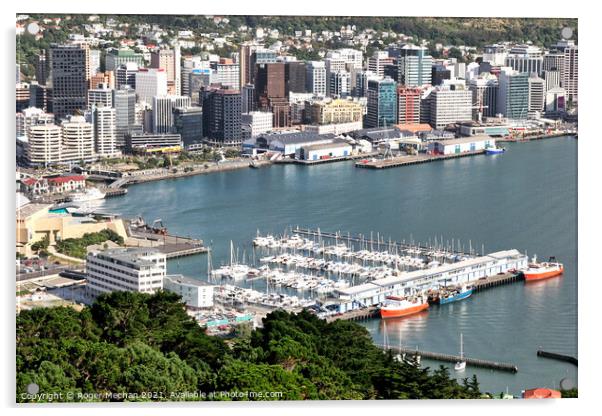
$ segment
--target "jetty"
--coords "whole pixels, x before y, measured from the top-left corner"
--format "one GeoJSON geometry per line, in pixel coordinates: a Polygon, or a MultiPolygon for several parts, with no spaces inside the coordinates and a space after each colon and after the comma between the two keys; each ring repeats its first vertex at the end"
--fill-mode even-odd
{"type": "MultiPolygon", "coordinates": [[[[345,235],[340,232],[324,232],[319,229],[316,230],[301,228],[297,226],[291,229],[291,233],[295,234],[318,238],[331,239],[343,241],[360,243],[365,246],[370,246],[377,250],[392,247],[400,250],[417,249],[425,253],[432,250],[434,248],[420,243],[410,243],[394,241],[386,241],[379,234],[376,239],[362,235],[345,235]]],[[[455,248],[445,247],[446,252],[460,255],[471,256],[477,254],[473,251],[472,253],[464,252],[455,248]]]]}
{"type": "Polygon", "coordinates": [[[485,154],[485,150],[478,150],[444,155],[434,155],[424,154],[400,156],[389,158],[369,160],[363,160],[355,163],[355,167],[370,169],[382,169],[398,167],[444,160],[485,154]]]}
{"type": "Polygon", "coordinates": [[[395,353],[413,356],[418,356],[425,358],[439,361],[456,363],[460,361],[465,361],[467,365],[477,367],[509,372],[514,373],[518,373],[518,366],[514,364],[488,360],[465,357],[461,357],[457,355],[447,354],[420,350],[411,348],[391,346],[386,347],[382,345],[376,344],[379,347],[386,350],[390,350],[395,353]]]}
{"type": "Polygon", "coordinates": [[[513,283],[520,281],[524,281],[524,276],[522,272],[515,273],[506,273],[495,275],[480,279],[470,282],[472,286],[474,292],[482,291],[489,288],[496,287],[502,285],[513,283]]]}
{"type": "Polygon", "coordinates": [[[537,356],[542,357],[553,359],[570,363],[576,365],[574,366],[578,366],[578,359],[575,357],[563,354],[545,351],[540,349],[537,352],[537,356]]]}

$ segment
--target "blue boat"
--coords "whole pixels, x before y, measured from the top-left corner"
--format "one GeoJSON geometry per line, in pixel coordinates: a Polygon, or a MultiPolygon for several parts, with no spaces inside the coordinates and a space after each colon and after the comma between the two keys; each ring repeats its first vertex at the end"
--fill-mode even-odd
{"type": "Polygon", "coordinates": [[[445,297],[439,297],[439,302],[437,302],[441,305],[450,303],[458,301],[469,298],[472,294],[473,293],[473,289],[472,288],[462,287],[461,291],[456,291],[456,292],[445,297]]]}
{"type": "Polygon", "coordinates": [[[500,154],[504,152],[505,152],[505,148],[491,147],[484,149],[486,150],[486,154],[490,155],[495,154],[500,154]]]}

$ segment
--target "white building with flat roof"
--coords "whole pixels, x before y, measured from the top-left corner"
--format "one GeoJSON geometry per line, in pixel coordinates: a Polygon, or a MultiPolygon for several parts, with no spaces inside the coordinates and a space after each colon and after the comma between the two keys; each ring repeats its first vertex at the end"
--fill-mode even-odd
{"type": "Polygon", "coordinates": [[[126,291],[148,293],[153,293],[163,288],[163,280],[166,274],[166,255],[153,248],[117,248],[101,251],[88,253],[86,260],[86,270],[89,294],[94,297],[103,293],[109,293],[115,291],[126,291]]]}
{"type": "Polygon", "coordinates": [[[208,308],[213,307],[214,301],[214,290],[215,286],[202,281],[188,278],[181,275],[166,275],[163,281],[163,289],[180,295],[186,305],[193,308],[208,308]]]}
{"type": "Polygon", "coordinates": [[[246,113],[241,114],[241,120],[242,124],[248,124],[251,129],[251,137],[254,138],[273,129],[273,112],[257,111],[252,112],[246,113]]]}

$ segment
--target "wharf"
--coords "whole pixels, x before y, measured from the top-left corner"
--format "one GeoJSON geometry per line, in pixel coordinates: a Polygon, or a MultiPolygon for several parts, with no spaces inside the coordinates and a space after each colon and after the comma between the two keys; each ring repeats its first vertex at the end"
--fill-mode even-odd
{"type": "Polygon", "coordinates": [[[383,349],[388,349],[394,352],[414,356],[421,356],[419,357],[430,359],[447,362],[454,362],[465,361],[467,365],[475,367],[485,368],[516,373],[518,372],[518,366],[514,364],[466,357],[462,357],[455,355],[432,352],[403,347],[390,346],[385,348],[383,345],[376,345],[383,349]]]}
{"type": "Polygon", "coordinates": [[[506,138],[496,139],[496,142],[500,143],[505,142],[509,142],[513,143],[518,142],[522,142],[552,138],[567,136],[573,136],[577,137],[577,132],[559,132],[561,133],[545,134],[535,135],[523,137],[513,138],[506,138]]]}
{"type": "Polygon", "coordinates": [[[570,363],[576,365],[574,366],[578,366],[578,359],[572,356],[567,355],[563,354],[545,351],[541,349],[537,351],[537,356],[553,359],[570,363]]]}
{"type": "Polygon", "coordinates": [[[501,285],[508,284],[524,280],[524,276],[522,272],[517,273],[508,273],[500,274],[483,278],[478,280],[472,281],[469,283],[473,286],[473,291],[476,292],[501,285]]]}
{"type": "Polygon", "coordinates": [[[129,243],[128,246],[143,246],[156,248],[161,252],[165,254],[167,259],[175,258],[204,253],[206,253],[210,250],[204,245],[202,240],[166,234],[159,234],[128,227],[129,237],[133,239],[135,243],[129,243]]]}
{"type": "Polygon", "coordinates": [[[328,163],[347,161],[355,160],[364,158],[369,157],[373,157],[379,155],[379,152],[371,152],[369,153],[365,153],[347,156],[313,160],[286,159],[275,160],[273,163],[278,164],[295,164],[307,166],[318,165],[328,163]]]}
{"type": "Polygon", "coordinates": [[[332,322],[338,320],[346,320],[355,321],[359,320],[370,319],[378,316],[378,307],[369,307],[362,309],[357,309],[346,312],[336,315],[326,317],[325,320],[328,322],[332,322]]]}
{"type": "MultiPolygon", "coordinates": [[[[335,233],[329,232],[323,232],[319,230],[304,229],[297,226],[297,227],[291,230],[292,233],[308,236],[322,238],[327,238],[337,240],[360,243],[372,246],[375,250],[380,250],[383,248],[388,248],[390,245],[401,250],[405,250],[413,248],[426,252],[432,250],[432,248],[418,243],[416,244],[410,244],[408,243],[395,241],[375,240],[362,235],[354,236],[349,235],[345,236],[339,232],[335,233]]],[[[476,253],[469,253],[456,250],[446,250],[447,252],[467,256],[473,255],[476,253]]]]}
{"type": "Polygon", "coordinates": [[[104,190],[105,194],[105,198],[113,197],[118,196],[124,195],[127,193],[127,189],[123,188],[119,187],[121,188],[107,188],[104,190]]]}
{"type": "Polygon", "coordinates": [[[381,169],[397,167],[431,162],[435,161],[465,157],[485,154],[485,150],[480,150],[476,151],[471,151],[462,153],[445,155],[431,155],[423,154],[408,156],[400,156],[387,159],[381,159],[356,162],[355,167],[370,169],[381,169]]]}

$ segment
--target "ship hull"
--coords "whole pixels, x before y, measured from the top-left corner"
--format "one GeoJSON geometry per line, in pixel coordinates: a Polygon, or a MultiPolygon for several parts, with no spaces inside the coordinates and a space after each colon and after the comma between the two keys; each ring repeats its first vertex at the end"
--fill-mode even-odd
{"type": "Polygon", "coordinates": [[[464,292],[454,296],[446,298],[440,298],[439,300],[439,304],[441,305],[451,303],[469,298],[472,294],[474,290],[471,289],[464,292]]]}
{"type": "Polygon", "coordinates": [[[491,155],[504,153],[505,149],[486,149],[486,154],[491,155]]]}
{"type": "Polygon", "coordinates": [[[554,270],[538,273],[532,273],[524,272],[525,281],[533,281],[542,280],[558,276],[563,274],[563,268],[559,268],[561,269],[554,270]]]}
{"type": "Polygon", "coordinates": [[[427,303],[421,304],[414,306],[410,307],[401,309],[387,308],[380,308],[380,315],[382,319],[390,318],[394,318],[406,316],[414,314],[426,310],[429,306],[428,302],[427,303]]]}

